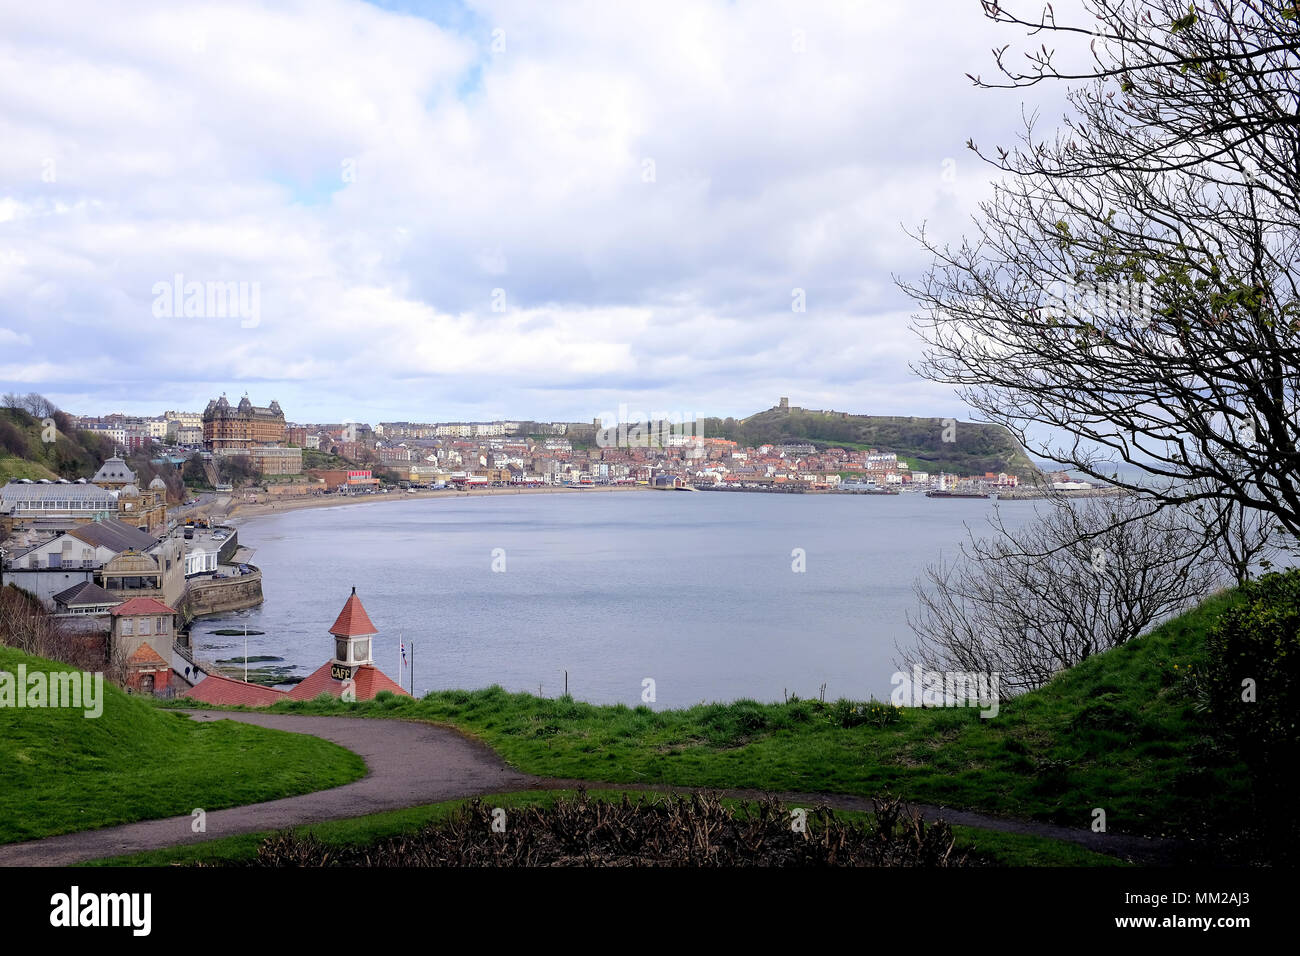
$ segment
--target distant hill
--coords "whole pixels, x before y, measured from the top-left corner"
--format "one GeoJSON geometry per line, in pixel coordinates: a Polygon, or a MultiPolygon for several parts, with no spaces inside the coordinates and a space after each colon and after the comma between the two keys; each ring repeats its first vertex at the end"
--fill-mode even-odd
{"type": "Polygon", "coordinates": [[[1028,480],[1043,475],[1011,433],[999,425],[958,421],[949,433],[954,440],[945,443],[945,419],[937,418],[857,415],[844,412],[775,407],[743,419],[704,419],[704,436],[724,437],[749,446],[806,441],[821,449],[834,446],[849,449],[877,448],[897,454],[915,468],[926,471],[981,475],[987,472],[1005,472],[1028,480]]]}

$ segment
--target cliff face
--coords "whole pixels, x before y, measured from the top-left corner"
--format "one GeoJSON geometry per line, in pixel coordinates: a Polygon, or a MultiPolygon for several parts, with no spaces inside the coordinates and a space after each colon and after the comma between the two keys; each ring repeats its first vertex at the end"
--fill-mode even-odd
{"type": "Polygon", "coordinates": [[[847,413],[776,407],[742,419],[705,419],[702,430],[706,436],[726,437],[745,445],[806,441],[819,447],[873,448],[896,453],[920,470],[966,474],[1005,472],[1026,479],[1041,478],[1041,473],[1011,433],[1001,426],[935,418],[855,415],[847,413]]]}

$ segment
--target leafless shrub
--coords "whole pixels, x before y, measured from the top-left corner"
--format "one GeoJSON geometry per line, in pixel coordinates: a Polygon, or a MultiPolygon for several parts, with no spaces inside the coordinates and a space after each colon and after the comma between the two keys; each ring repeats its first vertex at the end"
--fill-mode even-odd
{"type": "Polygon", "coordinates": [[[254,866],[389,866],[412,867],[465,866],[906,866],[937,867],[969,864],[965,858],[953,852],[953,833],[945,823],[925,824],[918,814],[897,800],[877,800],[875,817],[868,823],[845,823],[824,806],[808,811],[803,832],[794,830],[790,811],[771,798],[729,809],[716,794],[706,793],[631,801],[626,794],[619,802],[596,800],[580,790],[576,797],[559,799],[552,808],[510,808],[504,832],[493,832],[493,811],[479,799],[414,834],[393,837],[368,845],[330,846],[313,837],[281,832],[260,846],[254,866]]]}
{"type": "Polygon", "coordinates": [[[1211,592],[1224,575],[1205,555],[1205,533],[1182,511],[1158,508],[1139,496],[1074,500],[1049,499],[1038,517],[1013,532],[995,518],[991,538],[970,538],[958,560],[931,565],[915,588],[920,608],[908,621],[917,638],[915,646],[903,651],[904,664],[939,670],[998,672],[1003,687],[1017,691],[1041,686],[1059,672],[1091,656],[1124,643],[1211,592]]]}
{"type": "Polygon", "coordinates": [[[63,663],[83,670],[104,671],[107,677],[120,681],[125,672],[125,661],[117,661],[118,671],[105,670],[104,639],[63,627],[33,596],[9,584],[0,591],[0,644],[16,648],[28,654],[63,663]]]}

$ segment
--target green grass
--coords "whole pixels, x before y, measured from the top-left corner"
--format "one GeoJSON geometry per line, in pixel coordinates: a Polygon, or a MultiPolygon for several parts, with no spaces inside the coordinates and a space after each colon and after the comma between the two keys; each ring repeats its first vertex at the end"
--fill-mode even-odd
{"type": "MultiPolygon", "coordinates": [[[[364,776],[366,766],[359,756],[326,740],[225,721],[201,724],[128,695],[105,681],[103,711],[98,718],[85,718],[83,709],[27,709],[0,707],[0,844],[99,827],[252,803],[341,785],[364,776]]],[[[72,671],[67,667],[0,646],[0,670],[16,674],[20,663],[29,671],[72,671]]]]}
{"type": "Polygon", "coordinates": [[[25,478],[35,481],[41,479],[57,479],[59,476],[49,469],[36,462],[4,455],[0,455],[0,485],[12,480],[25,478]]]}
{"type": "MultiPolygon", "coordinates": [[[[1120,866],[1123,862],[1069,843],[1039,837],[993,832],[967,827],[953,827],[958,851],[1003,866],[1120,866]]],[[[428,824],[445,818],[467,801],[458,800],[293,828],[298,835],[312,834],[323,843],[335,846],[369,844],[404,833],[413,833],[428,824]]],[[[201,843],[91,861],[83,866],[166,866],[192,863],[245,862],[255,858],[259,843],[272,833],[268,831],[217,839],[201,843]]],[[[484,804],[506,808],[549,807],[562,796],[572,796],[574,791],[519,791],[484,797],[484,804]]],[[[626,794],[631,798],[664,799],[664,794],[652,792],[595,790],[589,791],[591,799],[618,801],[626,794]]],[[[835,811],[835,815],[848,820],[863,820],[869,815],[855,811],[835,811]]],[[[723,800],[725,804],[735,806],[741,801],[723,800]]]]}
{"type": "Polygon", "coordinates": [[[1037,691],[1003,702],[999,716],[985,720],[973,709],[903,709],[893,722],[844,728],[834,721],[835,705],[805,700],[778,705],[747,701],[656,711],[644,706],[595,706],[567,698],[547,699],[500,689],[434,692],[419,701],[393,697],[349,705],[335,699],[277,703],[274,711],[418,719],[455,726],[486,741],[516,768],[539,775],[620,783],[841,793],[874,797],[888,792],[912,800],[1080,827],[1090,826],[1094,808],[1105,808],[1109,830],[1153,836],[1204,837],[1227,831],[1240,822],[1248,801],[1248,779],[1243,767],[1210,748],[1205,718],[1194,710],[1185,675],[1204,664],[1204,632],[1235,595],[1220,595],[1130,644],[1085,661],[1037,691]]]}

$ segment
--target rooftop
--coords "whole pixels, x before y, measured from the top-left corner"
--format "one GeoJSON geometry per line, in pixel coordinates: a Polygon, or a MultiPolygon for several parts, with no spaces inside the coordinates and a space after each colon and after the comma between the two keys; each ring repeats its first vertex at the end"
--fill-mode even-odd
{"type": "Polygon", "coordinates": [[[369,618],[357,595],[354,587],[350,596],[337,618],[329,633],[339,637],[351,637],[378,634],[377,630],[369,618]]]}
{"type": "Polygon", "coordinates": [[[120,603],[120,599],[105,590],[95,583],[88,581],[83,581],[53,596],[54,603],[72,607],[120,603]]]}
{"type": "Polygon", "coordinates": [[[185,696],[214,705],[259,707],[271,705],[287,697],[286,692],[213,674],[207,676],[190,690],[186,692],[185,696]]]}
{"type": "Polygon", "coordinates": [[[18,481],[11,481],[0,488],[0,498],[7,502],[57,500],[62,499],[80,501],[103,501],[109,509],[116,510],[116,498],[112,492],[94,485],[73,483],[26,483],[18,481]]]}
{"type": "Polygon", "coordinates": [[[146,597],[137,597],[129,600],[112,609],[111,613],[114,617],[128,615],[174,615],[176,611],[157,599],[146,597]]]}
{"type": "Polygon", "coordinates": [[[133,483],[136,479],[135,473],[128,467],[123,459],[115,456],[106,460],[91,480],[93,483],[104,482],[114,483],[119,482],[128,482],[133,483]]]}
{"type": "Polygon", "coordinates": [[[157,538],[117,519],[108,519],[101,521],[91,522],[70,530],[67,534],[95,547],[103,547],[118,553],[128,550],[146,551],[158,542],[157,538]]]}
{"type": "MultiPolygon", "coordinates": [[[[387,691],[400,696],[411,696],[402,687],[373,665],[358,665],[353,672],[354,689],[357,702],[373,699],[380,691],[387,691]]],[[[288,693],[288,698],[294,700],[309,700],[323,693],[340,698],[345,684],[332,676],[332,664],[327,662],[301,682],[288,693]]]]}

